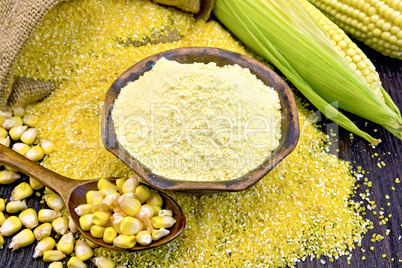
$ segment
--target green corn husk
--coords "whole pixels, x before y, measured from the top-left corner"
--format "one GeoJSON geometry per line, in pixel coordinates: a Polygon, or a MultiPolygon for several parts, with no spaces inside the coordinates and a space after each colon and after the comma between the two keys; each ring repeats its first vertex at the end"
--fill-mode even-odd
{"type": "Polygon", "coordinates": [[[382,102],[370,89],[368,85],[353,69],[332,44],[328,36],[318,23],[312,18],[298,0],[217,0],[215,3],[214,14],[225,26],[245,44],[274,65],[290,80],[311,103],[330,119],[342,127],[362,137],[374,145],[378,144],[381,140],[373,138],[367,133],[361,130],[349,119],[330,104],[337,104],[337,107],[379,124],[401,140],[402,138],[402,120],[399,110],[386,92],[382,89],[386,102],[382,102]]]}

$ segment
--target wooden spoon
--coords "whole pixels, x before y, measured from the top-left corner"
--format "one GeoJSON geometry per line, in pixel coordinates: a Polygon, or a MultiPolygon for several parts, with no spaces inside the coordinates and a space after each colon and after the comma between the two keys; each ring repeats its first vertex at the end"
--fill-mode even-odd
{"type": "MultiPolygon", "coordinates": [[[[86,203],[86,193],[90,190],[98,190],[97,187],[98,179],[94,180],[74,180],[61,175],[47,169],[23,156],[9,148],[0,144],[0,162],[17,170],[37,180],[58,194],[62,197],[72,218],[78,229],[84,237],[97,244],[103,247],[118,249],[121,249],[105,242],[101,239],[96,238],[91,235],[90,232],[82,230],[79,223],[79,218],[74,210],[78,205],[86,203]]],[[[149,246],[136,245],[128,251],[136,251],[148,249],[164,244],[176,238],[184,229],[186,221],[184,214],[180,207],[174,200],[164,193],[159,191],[160,194],[163,200],[163,208],[172,210],[176,223],[170,229],[170,234],[157,241],[153,241],[149,246]]],[[[114,182],[116,178],[107,178],[114,182]]],[[[146,186],[152,189],[156,189],[148,185],[146,186]]]]}

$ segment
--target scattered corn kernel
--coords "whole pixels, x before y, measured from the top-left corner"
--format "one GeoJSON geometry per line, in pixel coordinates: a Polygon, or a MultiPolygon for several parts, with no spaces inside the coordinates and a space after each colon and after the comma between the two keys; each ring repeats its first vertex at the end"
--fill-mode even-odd
{"type": "Polygon", "coordinates": [[[0,198],[0,212],[3,212],[5,209],[5,200],[2,198],[0,198]]]}
{"type": "Polygon", "coordinates": [[[18,126],[22,126],[23,124],[23,120],[18,116],[12,116],[14,117],[6,118],[4,121],[2,125],[3,128],[9,130],[13,128],[14,127],[18,126]]]}
{"type": "Polygon", "coordinates": [[[74,251],[75,241],[74,235],[72,233],[68,233],[63,235],[62,236],[57,244],[57,250],[58,250],[67,255],[71,254],[74,251]]]}
{"type": "Polygon", "coordinates": [[[64,235],[68,230],[68,221],[67,217],[64,216],[62,217],[57,218],[52,221],[52,226],[55,232],[59,234],[64,235]]]}
{"type": "Polygon", "coordinates": [[[86,203],[88,204],[92,204],[93,202],[94,195],[98,193],[98,191],[90,190],[92,191],[88,191],[86,194],[86,203]]]}
{"type": "MultiPolygon", "coordinates": [[[[20,137],[20,140],[24,143],[28,145],[32,145],[35,141],[39,133],[37,129],[35,128],[30,128],[25,131],[24,131],[20,137]]],[[[41,148],[42,152],[44,151],[41,148]]]]}
{"type": "Polygon", "coordinates": [[[45,251],[43,255],[43,261],[48,262],[52,262],[59,261],[65,258],[66,256],[65,254],[58,250],[47,250],[49,251],[45,251]]]}
{"type": "Polygon", "coordinates": [[[1,235],[0,237],[0,249],[3,248],[4,243],[4,239],[1,235]]]}
{"type": "MultiPolygon", "coordinates": [[[[122,187],[127,179],[128,178],[120,178],[115,180],[117,181],[115,182],[118,189],[119,193],[123,194],[123,192],[122,187]]],[[[8,135],[6,134],[4,137],[5,137],[8,135]]]]}
{"type": "Polygon", "coordinates": [[[50,268],[63,268],[63,263],[61,262],[53,262],[47,267],[50,268]]]}
{"type": "Polygon", "coordinates": [[[152,241],[152,235],[150,231],[146,230],[142,231],[140,231],[136,236],[136,241],[140,244],[144,246],[145,246],[149,245],[152,241]]]}
{"type": "Polygon", "coordinates": [[[7,138],[1,138],[0,136],[0,144],[1,144],[7,147],[10,147],[11,142],[9,136],[5,137],[7,138]]]}
{"type": "Polygon", "coordinates": [[[53,222],[56,218],[60,217],[61,213],[51,209],[41,209],[40,211],[39,209],[38,218],[39,222],[45,223],[48,222],[53,222]]]}
{"type": "Polygon", "coordinates": [[[151,194],[150,196],[146,201],[146,203],[154,206],[158,206],[162,207],[163,203],[163,202],[162,198],[158,192],[158,191],[152,189],[150,190],[151,194]]]}
{"type": "Polygon", "coordinates": [[[119,208],[120,207],[124,213],[130,216],[135,216],[139,211],[141,207],[141,204],[139,200],[133,197],[126,194],[122,194],[118,201],[119,208]]]}
{"type": "Polygon", "coordinates": [[[78,258],[76,257],[71,257],[67,263],[67,267],[70,268],[85,268],[87,267],[85,263],[78,258]]]}
{"type": "Polygon", "coordinates": [[[128,193],[135,193],[135,191],[139,183],[138,179],[134,176],[131,176],[131,177],[124,181],[124,182],[121,187],[121,191],[123,194],[128,193]]]}
{"type": "Polygon", "coordinates": [[[32,128],[36,127],[36,126],[39,121],[39,117],[36,115],[29,114],[25,114],[23,118],[22,119],[24,124],[32,128]]]}
{"type": "Polygon", "coordinates": [[[30,177],[29,179],[29,183],[32,189],[35,190],[39,190],[43,188],[44,186],[44,185],[35,179],[34,179],[30,177]]]}
{"type": "Polygon", "coordinates": [[[9,130],[9,134],[10,138],[14,140],[15,141],[19,140],[22,135],[28,128],[27,126],[16,126],[9,130]]]}
{"type": "Polygon", "coordinates": [[[25,182],[23,182],[21,183],[13,189],[10,200],[13,201],[17,201],[22,200],[32,195],[33,194],[33,190],[31,186],[27,183],[25,182]]]}
{"type": "Polygon", "coordinates": [[[0,229],[0,235],[4,237],[5,236],[9,236],[15,233],[21,229],[22,228],[22,224],[18,217],[14,216],[9,216],[1,226],[0,229]]]}
{"type": "Polygon", "coordinates": [[[26,210],[27,208],[26,201],[24,200],[20,201],[12,201],[7,203],[6,207],[6,211],[9,213],[16,213],[20,211],[26,210]]]}
{"type": "Polygon", "coordinates": [[[0,226],[5,222],[6,218],[3,213],[4,212],[0,212],[0,226]]]}
{"type": "Polygon", "coordinates": [[[21,176],[17,173],[12,171],[2,170],[4,171],[0,171],[0,184],[9,184],[19,179],[20,177],[21,176]]]}
{"type": "Polygon", "coordinates": [[[80,205],[74,209],[74,210],[78,216],[84,216],[82,215],[92,214],[92,210],[93,208],[92,204],[82,204],[80,205]]]}
{"type": "Polygon", "coordinates": [[[36,145],[37,146],[33,146],[24,156],[31,160],[36,162],[42,160],[44,156],[44,153],[41,147],[36,145]]]}
{"type": "Polygon", "coordinates": [[[12,147],[12,151],[13,150],[22,155],[24,155],[29,151],[31,147],[30,146],[23,143],[17,142],[19,143],[14,143],[12,147]]]}
{"type": "Polygon", "coordinates": [[[9,248],[13,250],[13,251],[20,248],[25,247],[31,244],[35,241],[35,238],[31,230],[29,229],[23,229],[23,230],[13,237],[11,243],[9,244],[9,248]]]}
{"type": "Polygon", "coordinates": [[[155,228],[168,228],[172,227],[175,223],[176,222],[174,218],[169,216],[156,216],[151,219],[152,226],[155,228]]]}
{"type": "Polygon", "coordinates": [[[49,207],[56,211],[60,211],[65,205],[63,199],[58,194],[54,193],[53,193],[47,198],[46,202],[49,207]]]}
{"type": "Polygon", "coordinates": [[[75,254],[81,261],[85,261],[89,259],[93,256],[93,251],[92,249],[85,241],[81,240],[77,240],[76,242],[75,249],[75,254]]]}
{"type": "Polygon", "coordinates": [[[168,230],[164,228],[159,228],[161,229],[154,229],[152,232],[152,240],[156,241],[160,239],[165,236],[166,236],[170,233],[169,230],[168,230]]]}
{"type": "Polygon", "coordinates": [[[55,150],[55,146],[51,141],[44,139],[42,139],[39,144],[39,145],[42,149],[45,155],[49,155],[55,150]]]}
{"type": "Polygon", "coordinates": [[[139,185],[135,190],[135,198],[139,200],[142,204],[143,203],[149,199],[151,195],[151,190],[150,192],[149,188],[144,185],[139,185]]]}
{"type": "Polygon", "coordinates": [[[20,107],[17,107],[13,108],[13,114],[14,116],[18,116],[22,118],[23,117],[25,113],[25,109],[24,108],[19,106],[20,107]]]}
{"type": "MultiPolygon", "coordinates": [[[[0,126],[0,138],[6,138],[8,136],[8,132],[7,130],[0,126]]],[[[0,119],[0,125],[2,124],[1,121],[1,116],[0,119]]]]}
{"type": "Polygon", "coordinates": [[[56,242],[53,238],[48,236],[49,237],[45,237],[41,240],[40,240],[35,248],[33,255],[33,258],[35,258],[43,256],[44,252],[49,250],[53,250],[56,244],[56,242]]]}
{"type": "Polygon", "coordinates": [[[43,223],[34,229],[34,235],[36,239],[37,240],[39,241],[44,238],[50,236],[50,235],[52,231],[52,225],[49,223],[43,223]]]}
{"type": "Polygon", "coordinates": [[[21,222],[26,228],[31,229],[39,225],[37,214],[35,210],[31,208],[28,208],[19,214],[19,218],[21,222]]]}
{"type": "Polygon", "coordinates": [[[120,227],[121,233],[127,235],[134,235],[141,231],[143,229],[143,225],[142,221],[136,218],[129,216],[125,216],[121,222],[120,227]]]}
{"type": "Polygon", "coordinates": [[[77,227],[75,223],[71,217],[69,217],[69,219],[68,226],[71,233],[76,233],[78,231],[77,227]]]}
{"type": "Polygon", "coordinates": [[[101,256],[93,259],[93,263],[99,268],[115,268],[115,263],[111,260],[103,256],[101,256]]]}

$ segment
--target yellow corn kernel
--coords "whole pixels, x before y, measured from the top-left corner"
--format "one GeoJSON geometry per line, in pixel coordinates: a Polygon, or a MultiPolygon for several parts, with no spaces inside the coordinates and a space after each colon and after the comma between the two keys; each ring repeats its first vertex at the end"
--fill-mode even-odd
{"type": "Polygon", "coordinates": [[[38,218],[39,222],[45,223],[48,222],[52,222],[57,218],[61,216],[61,213],[57,211],[50,209],[41,209],[40,211],[39,209],[38,218]]]}
{"type": "Polygon", "coordinates": [[[167,216],[156,216],[151,219],[152,226],[155,228],[168,228],[172,227],[175,223],[176,221],[173,217],[167,216]]]}
{"type": "Polygon", "coordinates": [[[1,115],[0,117],[0,138],[6,138],[8,135],[8,131],[2,127],[1,126],[1,115]]]}
{"type": "Polygon", "coordinates": [[[78,231],[77,227],[75,223],[71,217],[69,217],[69,219],[68,226],[71,233],[76,233],[78,231]]]}
{"type": "Polygon", "coordinates": [[[157,190],[150,189],[151,194],[150,197],[146,200],[146,204],[152,205],[154,206],[158,206],[162,207],[163,203],[162,197],[160,195],[157,190]]]}
{"type": "Polygon", "coordinates": [[[93,256],[93,251],[92,249],[85,241],[81,240],[77,240],[76,243],[75,247],[75,251],[76,257],[78,257],[81,261],[85,261],[89,259],[93,256]]]}
{"type": "Polygon", "coordinates": [[[129,235],[119,234],[113,241],[113,245],[124,249],[129,249],[135,246],[136,242],[136,236],[134,235],[129,235]]]}
{"type": "Polygon", "coordinates": [[[13,201],[17,201],[22,200],[28,197],[33,194],[33,190],[29,184],[25,182],[23,182],[21,183],[13,189],[10,200],[13,201]]]}
{"type": "Polygon", "coordinates": [[[120,227],[121,233],[127,235],[134,235],[141,231],[143,229],[143,225],[142,221],[136,218],[128,216],[125,216],[121,222],[120,227]]]}
{"type": "Polygon", "coordinates": [[[113,228],[115,227],[107,227],[104,231],[103,238],[104,242],[109,243],[113,243],[113,241],[117,236],[117,231],[113,228]]]}
{"type": "Polygon", "coordinates": [[[92,221],[93,215],[94,214],[88,214],[81,216],[79,219],[80,227],[85,231],[89,231],[92,226],[94,225],[92,221]]]}
{"type": "Polygon", "coordinates": [[[0,138],[0,144],[1,144],[7,147],[10,147],[11,142],[9,136],[5,137],[7,138],[0,138]]]}
{"type": "Polygon", "coordinates": [[[101,256],[93,259],[93,263],[99,268],[115,268],[115,265],[113,261],[103,256],[101,256]]]}
{"type": "Polygon", "coordinates": [[[6,118],[4,121],[2,125],[3,128],[9,130],[13,128],[14,127],[18,126],[22,126],[23,124],[23,120],[18,116],[12,116],[14,117],[6,118]]]}
{"type": "Polygon", "coordinates": [[[47,267],[50,268],[63,268],[63,263],[61,262],[53,262],[47,267]]]}
{"type": "Polygon", "coordinates": [[[4,170],[2,171],[0,171],[0,184],[9,184],[19,179],[20,177],[21,176],[17,173],[12,171],[4,170]]]}
{"type": "Polygon", "coordinates": [[[150,199],[151,193],[151,192],[148,187],[144,185],[139,185],[135,190],[135,198],[136,198],[142,203],[143,203],[148,200],[149,197],[150,199]]]}
{"type": "Polygon", "coordinates": [[[85,239],[85,241],[88,245],[89,246],[93,249],[96,248],[100,247],[99,246],[99,245],[93,242],[88,239],[85,239]]]}
{"type": "Polygon", "coordinates": [[[36,145],[37,146],[33,146],[25,155],[25,157],[31,160],[36,162],[42,160],[44,156],[44,153],[41,147],[36,145]]]}
{"type": "Polygon", "coordinates": [[[13,114],[14,116],[18,116],[22,118],[23,117],[25,113],[25,109],[23,107],[17,106],[19,107],[14,107],[13,110],[13,114]]]}
{"type": "Polygon", "coordinates": [[[158,214],[158,216],[168,216],[172,217],[173,216],[173,212],[171,210],[167,209],[162,209],[164,210],[160,210],[158,214]]]}
{"type": "Polygon", "coordinates": [[[68,229],[68,221],[67,217],[63,217],[65,216],[57,218],[52,221],[52,226],[55,232],[62,235],[66,233],[68,229]]]}
{"type": "Polygon", "coordinates": [[[119,208],[120,207],[124,213],[130,216],[135,216],[139,211],[141,207],[141,204],[139,200],[127,194],[122,194],[118,201],[119,208]]]}
{"type": "Polygon", "coordinates": [[[31,208],[28,208],[19,214],[19,218],[21,222],[26,228],[31,229],[35,227],[39,224],[37,214],[35,210],[31,208]]]}
{"type": "Polygon", "coordinates": [[[30,146],[23,143],[18,142],[18,143],[13,144],[12,149],[13,150],[18,153],[22,155],[24,155],[30,150],[30,146]]]}
{"type": "Polygon", "coordinates": [[[5,209],[5,200],[2,198],[0,198],[0,212],[3,212],[5,209]]]}
{"type": "Polygon", "coordinates": [[[7,203],[6,207],[6,211],[9,213],[16,213],[23,210],[27,209],[26,201],[24,200],[20,201],[12,201],[7,203]]]}
{"type": "Polygon", "coordinates": [[[3,248],[4,243],[4,239],[1,235],[0,237],[0,249],[3,248]]]}
{"type": "Polygon", "coordinates": [[[43,256],[44,252],[49,250],[53,250],[56,244],[55,240],[51,237],[46,237],[41,240],[40,240],[35,248],[33,256],[33,258],[35,258],[43,256]]]}
{"type": "Polygon", "coordinates": [[[159,240],[160,239],[165,236],[166,236],[170,233],[169,230],[165,229],[166,228],[162,228],[160,229],[154,229],[152,232],[152,240],[155,241],[159,240]]]}
{"type": "Polygon", "coordinates": [[[108,184],[104,184],[100,190],[100,192],[102,196],[102,197],[106,197],[108,195],[115,193],[117,193],[118,190],[116,185],[113,184],[109,182],[108,184]]]}
{"type": "Polygon", "coordinates": [[[35,128],[29,128],[29,129],[22,133],[21,137],[20,135],[20,140],[24,143],[28,145],[32,145],[36,139],[39,133],[37,129],[35,128]]]}
{"type": "Polygon", "coordinates": [[[34,233],[35,238],[39,241],[44,238],[50,236],[52,229],[52,225],[49,223],[44,223],[35,228],[34,233]]]}
{"type": "Polygon", "coordinates": [[[29,179],[29,183],[32,189],[34,190],[38,190],[43,188],[45,186],[37,180],[30,177],[29,179]]]}
{"type": "Polygon", "coordinates": [[[93,204],[93,212],[94,212],[98,210],[99,210],[100,205],[103,200],[103,196],[102,195],[99,191],[97,192],[93,195],[92,206],[93,204]]]}
{"type": "Polygon", "coordinates": [[[46,202],[48,206],[56,211],[58,211],[62,209],[65,205],[63,199],[58,194],[54,193],[53,193],[47,198],[46,202]]]}
{"type": "Polygon", "coordinates": [[[31,244],[35,241],[35,238],[31,230],[29,229],[23,229],[23,230],[13,237],[11,243],[9,244],[9,248],[13,250],[13,251],[20,248],[25,247],[31,244]]]}
{"type": "Polygon", "coordinates": [[[102,178],[98,180],[97,187],[99,191],[100,191],[102,187],[106,185],[110,185],[114,186],[114,184],[107,179],[103,178],[102,178]]]}
{"type": "Polygon", "coordinates": [[[148,231],[152,232],[153,228],[150,219],[155,215],[155,211],[153,206],[146,204],[144,204],[136,216],[139,219],[145,224],[148,231]]]}
{"type": "Polygon", "coordinates": [[[86,203],[88,204],[92,204],[93,202],[93,198],[96,193],[98,193],[98,191],[92,190],[90,192],[89,190],[86,194],[86,203]]]}
{"type": "Polygon", "coordinates": [[[6,219],[3,213],[4,212],[0,212],[0,226],[4,223],[6,219]]]}
{"type": "MultiPolygon", "coordinates": [[[[124,183],[127,179],[128,178],[120,178],[115,180],[117,181],[115,182],[117,187],[120,194],[123,194],[122,187],[124,183]]],[[[4,137],[5,137],[8,135],[6,134],[4,137]]]]}
{"type": "Polygon", "coordinates": [[[99,210],[104,211],[113,211],[113,209],[117,207],[119,197],[120,197],[119,193],[115,192],[114,193],[107,195],[102,201],[99,205],[99,210]]]}
{"type": "Polygon", "coordinates": [[[87,267],[85,263],[78,258],[76,257],[71,257],[67,263],[67,267],[70,268],[85,268],[87,267]]]}
{"type": "Polygon", "coordinates": [[[145,246],[149,245],[152,241],[152,235],[150,231],[146,230],[142,231],[140,231],[136,236],[136,241],[140,244],[144,246],[145,246]]]}
{"type": "Polygon", "coordinates": [[[93,214],[92,219],[92,223],[96,225],[105,225],[109,220],[112,215],[110,212],[106,211],[95,211],[93,214]]]}
{"type": "Polygon", "coordinates": [[[0,110],[0,116],[4,117],[5,119],[8,118],[12,117],[13,115],[11,111],[4,111],[0,110]]]}
{"type": "Polygon", "coordinates": [[[139,183],[138,179],[134,176],[132,176],[123,182],[121,189],[123,194],[124,193],[134,193],[139,183]]]}
{"type": "Polygon", "coordinates": [[[162,208],[159,206],[151,206],[153,207],[155,212],[154,215],[154,216],[158,216],[159,214],[159,212],[162,208]]]}
{"type": "Polygon", "coordinates": [[[82,204],[80,205],[74,209],[74,210],[78,216],[84,216],[82,215],[92,214],[92,210],[93,208],[92,204],[82,204]]]}
{"type": "Polygon", "coordinates": [[[55,146],[51,141],[44,139],[42,139],[39,144],[39,145],[42,149],[45,155],[49,155],[55,150],[55,146]]]}
{"type": "Polygon", "coordinates": [[[28,128],[27,126],[16,126],[9,130],[9,135],[11,139],[15,141],[19,140],[22,135],[28,128]]]}
{"type": "Polygon", "coordinates": [[[43,255],[43,261],[48,262],[52,262],[59,261],[65,258],[67,256],[60,251],[58,250],[47,250],[49,251],[45,251],[43,255]]]}
{"type": "Polygon", "coordinates": [[[71,254],[73,252],[75,244],[75,239],[73,234],[71,233],[67,233],[62,236],[57,244],[57,250],[58,250],[67,255],[71,254]]]}
{"type": "Polygon", "coordinates": [[[110,220],[114,229],[115,229],[117,233],[121,233],[121,229],[120,228],[121,222],[125,216],[125,214],[119,212],[115,212],[111,217],[110,220]]]}
{"type": "Polygon", "coordinates": [[[39,121],[39,117],[37,115],[27,114],[22,118],[23,123],[28,126],[31,127],[36,127],[36,126],[39,121]]]}
{"type": "Polygon", "coordinates": [[[93,237],[98,238],[103,238],[106,227],[98,225],[94,225],[90,228],[90,232],[93,237]]]}

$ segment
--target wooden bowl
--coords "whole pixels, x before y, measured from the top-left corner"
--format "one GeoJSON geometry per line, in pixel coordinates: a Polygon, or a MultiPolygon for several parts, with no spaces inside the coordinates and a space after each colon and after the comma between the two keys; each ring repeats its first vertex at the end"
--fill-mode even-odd
{"type": "Polygon", "coordinates": [[[237,191],[244,190],[252,186],[271,170],[293,150],[297,144],[299,137],[299,125],[298,114],[293,94],[291,90],[281,77],[272,70],[263,64],[247,56],[237,53],[215,48],[192,47],[190,48],[180,48],[167,51],[153,55],[139,62],[130,68],[119,77],[112,85],[108,91],[105,99],[102,123],[102,139],[106,148],[130,167],[141,177],[148,183],[156,188],[163,190],[182,191],[203,193],[208,192],[231,191],[237,191]],[[263,163],[247,174],[238,178],[224,181],[209,181],[201,182],[177,180],[171,179],[155,174],[126,151],[124,147],[120,144],[116,136],[115,129],[111,114],[115,101],[119,94],[122,88],[126,86],[128,82],[136,80],[144,73],[152,69],[156,62],[162,57],[182,63],[191,63],[198,62],[205,63],[214,62],[219,66],[238,64],[240,66],[248,69],[267,85],[273,87],[278,93],[281,105],[282,118],[281,127],[282,137],[278,147],[263,163]]]}

